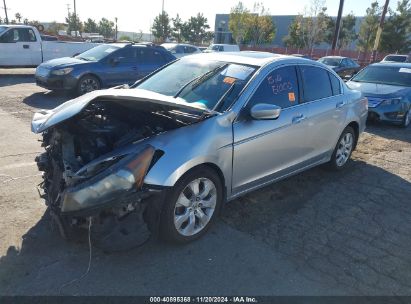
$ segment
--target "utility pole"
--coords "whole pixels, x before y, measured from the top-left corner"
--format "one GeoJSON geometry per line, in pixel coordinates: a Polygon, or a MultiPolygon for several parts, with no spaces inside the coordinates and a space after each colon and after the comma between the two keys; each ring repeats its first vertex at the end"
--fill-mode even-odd
{"type": "Polygon", "coordinates": [[[118,19],[119,18],[115,17],[115,41],[119,40],[118,39],[118,28],[117,23],[118,19]]]}
{"type": "Polygon", "coordinates": [[[336,23],[334,35],[332,43],[332,55],[334,55],[335,49],[337,45],[339,37],[341,24],[342,14],[343,12],[344,0],[340,0],[339,8],[336,23]]]}
{"type": "Polygon", "coordinates": [[[69,19],[70,17],[70,4],[66,4],[68,13],[67,17],[68,16],[69,19]]]}
{"type": "Polygon", "coordinates": [[[162,15],[164,12],[164,0],[162,0],[162,15]]]}
{"type": "Polygon", "coordinates": [[[372,53],[370,60],[370,63],[375,62],[376,60],[377,51],[379,44],[383,28],[385,17],[386,14],[388,9],[389,1],[390,0],[386,0],[381,17],[379,25],[377,31],[374,45],[372,53]]]}
{"type": "Polygon", "coordinates": [[[8,24],[9,22],[7,11],[7,8],[5,0],[3,0],[4,6],[5,16],[6,20],[5,18],[5,23],[8,24]]]}
{"type": "Polygon", "coordinates": [[[76,0],[74,0],[74,23],[75,37],[77,37],[77,19],[76,4],[76,0]]]}

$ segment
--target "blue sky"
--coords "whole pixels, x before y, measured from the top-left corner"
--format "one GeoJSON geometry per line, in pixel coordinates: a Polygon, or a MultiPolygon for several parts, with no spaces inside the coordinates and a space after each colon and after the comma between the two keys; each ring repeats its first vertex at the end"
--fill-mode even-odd
{"type": "MultiPolygon", "coordinates": [[[[161,10],[162,0],[117,0],[113,1],[101,0],[76,0],[78,14],[83,21],[90,17],[97,20],[103,17],[113,20],[116,16],[118,19],[119,30],[128,31],[139,31],[148,32],[151,24],[154,18],[161,10]]],[[[62,23],[67,13],[67,3],[73,10],[73,0],[5,0],[9,9],[8,13],[10,20],[18,12],[31,20],[37,20],[43,22],[57,21],[62,23]]],[[[231,8],[237,4],[239,0],[203,0],[199,1],[181,0],[164,0],[165,9],[172,18],[178,13],[183,20],[187,19],[201,11],[207,18],[212,29],[214,26],[215,13],[229,13],[231,8]]],[[[271,14],[276,15],[294,15],[299,12],[303,12],[305,6],[309,5],[310,0],[259,0],[269,9],[271,14]]],[[[352,11],[358,16],[364,15],[366,9],[370,4],[372,0],[345,0],[344,15],[352,11]]],[[[333,16],[337,15],[338,10],[339,0],[326,0],[326,5],[328,8],[328,14],[333,16]]],[[[252,8],[255,0],[242,0],[247,7],[252,8]]],[[[391,1],[391,7],[395,9],[397,1],[391,1]]],[[[0,16],[4,19],[4,10],[0,10],[0,16]]],[[[381,6],[385,0],[379,0],[381,6]]]]}

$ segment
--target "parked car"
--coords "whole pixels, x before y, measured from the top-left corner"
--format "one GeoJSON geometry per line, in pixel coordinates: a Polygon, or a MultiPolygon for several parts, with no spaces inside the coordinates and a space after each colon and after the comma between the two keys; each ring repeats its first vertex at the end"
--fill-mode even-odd
{"type": "Polygon", "coordinates": [[[90,49],[98,45],[94,43],[74,42],[52,41],[52,36],[47,36],[43,39],[36,27],[25,25],[0,25],[0,66],[4,67],[21,66],[36,66],[46,61],[57,58],[66,56],[70,57],[90,49]]]}
{"type": "Polygon", "coordinates": [[[394,123],[406,127],[410,124],[411,120],[411,63],[377,63],[369,65],[352,78],[347,84],[350,88],[361,91],[368,99],[368,103],[369,119],[394,123]]]}
{"type": "Polygon", "coordinates": [[[300,58],[308,59],[312,60],[312,59],[309,55],[299,54],[291,54],[291,56],[299,57],[300,58]]]}
{"type": "Polygon", "coordinates": [[[80,95],[91,91],[123,84],[132,84],[137,80],[151,73],[155,70],[175,59],[172,54],[161,47],[150,44],[117,43],[115,44],[103,44],[78,55],[74,57],[67,57],[51,60],[42,64],[37,67],[35,75],[37,85],[50,90],[55,90],[74,91],[80,95]]]}
{"type": "Polygon", "coordinates": [[[409,55],[394,54],[390,54],[390,55],[385,56],[383,60],[380,62],[411,62],[411,56],[409,55]]]}
{"type": "Polygon", "coordinates": [[[203,52],[239,52],[240,50],[239,46],[238,45],[224,44],[212,44],[203,52]]]}
{"type": "Polygon", "coordinates": [[[334,70],[340,77],[346,80],[350,79],[353,75],[354,75],[361,69],[360,65],[350,58],[338,56],[327,56],[319,59],[318,61],[328,66],[334,70]]]}
{"type": "Polygon", "coordinates": [[[367,100],[357,91],[350,90],[334,71],[314,61],[259,52],[199,54],[182,58],[166,66],[127,89],[111,89],[92,92],[67,102],[52,110],[42,110],[34,115],[31,129],[36,133],[43,133],[43,145],[47,151],[36,159],[39,169],[43,172],[46,203],[66,236],[75,226],[90,229],[97,245],[118,248],[126,241],[128,246],[140,244],[159,228],[163,237],[174,242],[188,242],[204,234],[218,214],[223,204],[256,189],[323,163],[336,170],[344,169],[361,133],[364,129],[367,115],[367,100]]]}
{"type": "Polygon", "coordinates": [[[180,58],[184,56],[191,55],[197,53],[201,53],[201,50],[197,47],[193,45],[188,44],[176,43],[165,43],[161,45],[163,47],[170,52],[177,58],[180,58]]]}

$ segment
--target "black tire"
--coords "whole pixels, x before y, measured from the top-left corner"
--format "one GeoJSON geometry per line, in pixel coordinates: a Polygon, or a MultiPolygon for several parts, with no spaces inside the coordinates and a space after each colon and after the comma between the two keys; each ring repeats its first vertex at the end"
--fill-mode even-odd
{"type": "Polygon", "coordinates": [[[98,78],[92,75],[86,75],[82,77],[81,77],[77,85],[76,92],[78,95],[82,95],[95,90],[99,90],[101,88],[101,84],[98,78]]]}
{"type": "Polygon", "coordinates": [[[401,125],[402,128],[406,128],[410,125],[411,121],[411,109],[409,109],[405,114],[403,121],[401,125]]]}
{"type": "Polygon", "coordinates": [[[347,126],[342,133],[339,138],[335,148],[332,155],[331,159],[327,164],[329,169],[337,171],[344,169],[349,161],[353,150],[354,150],[356,143],[357,140],[355,132],[353,128],[349,126],[347,126]],[[338,164],[337,153],[338,151],[341,146],[342,139],[345,138],[348,133],[351,134],[352,138],[352,147],[348,154],[347,158],[343,164],[338,164]]]}
{"type": "Polygon", "coordinates": [[[205,166],[203,166],[192,170],[182,176],[170,191],[165,200],[160,220],[160,236],[166,241],[174,243],[187,243],[197,239],[206,233],[217,217],[223,200],[223,187],[219,176],[215,171],[205,166]],[[215,185],[216,201],[214,211],[211,215],[211,217],[207,224],[200,231],[193,235],[187,236],[182,234],[178,231],[174,222],[176,209],[176,204],[179,197],[191,182],[198,179],[208,179],[215,185]]]}

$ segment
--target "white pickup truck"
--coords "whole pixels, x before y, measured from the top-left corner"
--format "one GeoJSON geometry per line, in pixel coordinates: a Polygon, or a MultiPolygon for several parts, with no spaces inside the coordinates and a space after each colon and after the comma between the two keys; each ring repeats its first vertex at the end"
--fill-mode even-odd
{"type": "Polygon", "coordinates": [[[83,52],[99,44],[96,43],[74,42],[52,41],[42,41],[40,34],[36,27],[25,25],[0,25],[0,67],[27,66],[36,66],[46,61],[57,58],[64,57],[69,57],[83,52]]]}

